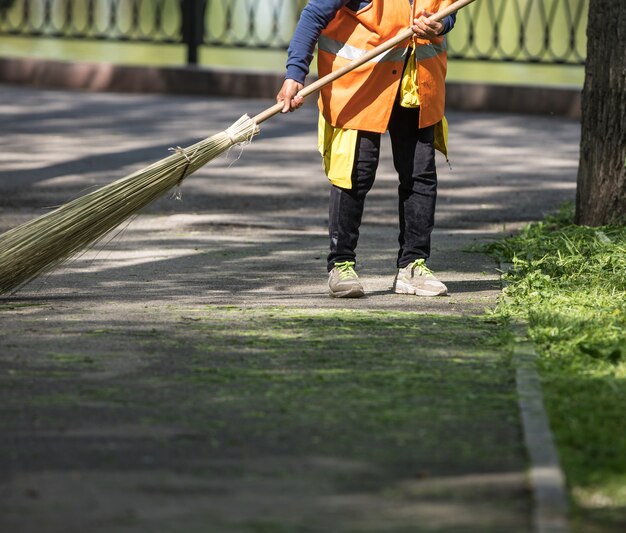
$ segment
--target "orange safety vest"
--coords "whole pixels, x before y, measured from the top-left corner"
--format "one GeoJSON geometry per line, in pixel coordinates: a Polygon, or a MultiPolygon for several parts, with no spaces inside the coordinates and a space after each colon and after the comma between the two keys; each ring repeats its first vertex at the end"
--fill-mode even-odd
{"type": "MultiPolygon", "coordinates": [[[[327,122],[335,127],[385,133],[387,127],[402,75],[408,47],[408,42],[348,73],[320,90],[319,108],[327,122]]],[[[373,0],[369,5],[356,12],[343,6],[322,33],[318,42],[318,73],[320,77],[340,68],[377,46],[389,40],[411,25],[415,14],[422,9],[432,13],[450,4],[454,0],[414,0],[412,8],[408,0],[373,0]]],[[[445,77],[447,69],[447,58],[445,35],[432,40],[416,39],[417,72],[420,104],[419,127],[423,128],[437,123],[443,119],[445,99],[445,77]]]]}

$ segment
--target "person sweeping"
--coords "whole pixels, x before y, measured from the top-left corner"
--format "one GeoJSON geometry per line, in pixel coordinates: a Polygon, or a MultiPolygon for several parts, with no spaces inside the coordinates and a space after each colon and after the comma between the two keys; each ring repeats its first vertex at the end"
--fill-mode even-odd
{"type": "Polygon", "coordinates": [[[318,75],[322,77],[338,69],[411,26],[413,37],[408,45],[396,48],[323,87],[320,93],[319,147],[330,184],[329,219],[330,251],[327,258],[329,294],[334,297],[360,297],[364,295],[363,286],[356,272],[356,250],[366,195],[373,185],[379,160],[381,133],[390,132],[394,165],[399,177],[399,248],[393,289],[396,293],[423,296],[447,295],[447,288],[425,264],[430,255],[437,191],[435,148],[446,154],[447,124],[444,117],[446,60],[445,36],[455,25],[456,13],[437,21],[428,17],[453,2],[445,0],[310,0],[302,12],[289,47],[285,81],[277,97],[284,113],[298,109],[304,101],[298,94],[303,88],[316,43],[318,47],[318,75]]]}
{"type": "Polygon", "coordinates": [[[394,290],[399,293],[433,296],[446,294],[447,289],[424,264],[430,253],[430,236],[433,225],[437,182],[434,158],[435,147],[447,155],[446,142],[447,126],[443,116],[446,61],[444,34],[453,29],[456,11],[476,1],[394,0],[312,0],[305,8],[290,47],[286,79],[275,104],[252,117],[244,114],[227,129],[184,148],[170,148],[173,154],[0,234],[0,296],[14,291],[94,244],[154,200],[177,187],[190,175],[237,144],[247,144],[259,131],[259,125],[277,114],[298,109],[303,99],[321,89],[320,144],[327,174],[331,182],[330,220],[329,289],[335,297],[363,297],[363,287],[355,271],[355,253],[365,197],[373,183],[378,162],[381,132],[390,130],[394,161],[400,177],[400,248],[394,290]],[[301,88],[318,41],[319,72],[323,76],[305,88],[301,88]]]}

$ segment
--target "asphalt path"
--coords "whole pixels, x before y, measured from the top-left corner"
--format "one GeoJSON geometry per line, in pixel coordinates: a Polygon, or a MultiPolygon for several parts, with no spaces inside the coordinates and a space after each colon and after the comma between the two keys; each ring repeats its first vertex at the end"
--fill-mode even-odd
{"type": "MultiPolygon", "coordinates": [[[[335,517],[336,531],[528,531],[530,519],[523,450],[510,367],[501,354],[481,352],[480,337],[494,334],[477,318],[494,307],[501,288],[497,263],[473,249],[546,215],[574,198],[580,131],[577,122],[556,117],[450,112],[450,163],[438,158],[439,194],[431,267],[451,291],[446,298],[418,298],[391,293],[397,249],[397,185],[388,138],[384,137],[378,178],[367,200],[358,251],[359,272],[368,295],[356,301],[329,298],[326,275],[328,186],[316,149],[316,108],[308,103],[300,111],[268,120],[250,146],[235,147],[185,180],[179,193],[162,198],[86,252],[0,301],[0,374],[4,410],[0,444],[2,515],[11,531],[238,531],[313,531],[320,516],[335,517]],[[439,316],[421,325],[425,352],[416,359],[441,379],[438,385],[461,403],[443,403],[436,415],[426,413],[417,424],[442,440],[416,446],[415,454],[440,456],[438,475],[415,486],[404,484],[385,501],[383,514],[373,512],[381,502],[369,492],[343,501],[328,488],[339,473],[356,466],[327,457],[282,456],[263,439],[238,459],[207,446],[207,430],[149,420],[170,410],[176,397],[187,421],[205,392],[174,388],[174,377],[186,376],[193,358],[221,361],[206,344],[225,338],[223,350],[230,354],[224,324],[267,343],[258,330],[272,325],[269,316],[328,318],[333,311],[358,313],[354,320],[364,320],[376,313],[439,316]],[[207,461],[214,453],[213,480],[192,473],[194,461],[207,461]],[[488,457],[464,459],[464,446],[496,450],[488,457]],[[224,513],[224,527],[206,525],[207,508],[224,513]],[[449,361],[462,361],[473,371],[455,386],[458,368],[449,361]],[[218,482],[225,469],[249,472],[251,476],[218,482]],[[478,430],[474,419],[485,414],[489,436],[478,430]],[[443,358],[436,359],[447,332],[454,331],[443,358]],[[486,389],[494,392],[482,406],[466,399],[480,397],[486,389]],[[408,505],[409,493],[433,504],[408,505]],[[122,436],[134,452],[118,447],[122,436]],[[406,529],[404,519],[424,527],[406,529]],[[309,529],[293,516],[307,517],[309,529]],[[155,459],[168,467],[150,468],[155,459]],[[166,389],[152,388],[157,378],[166,389]],[[245,314],[233,319],[232,309],[245,314]],[[279,522],[263,522],[270,515],[279,522]]],[[[271,105],[272,101],[46,91],[0,85],[0,232],[104,184],[133,172],[169,154],[168,148],[188,145],[227,128],[244,113],[252,115],[271,105]]],[[[291,350],[289,342],[277,349],[277,359],[291,350]]],[[[426,403],[434,391],[423,392],[426,403]]]]}

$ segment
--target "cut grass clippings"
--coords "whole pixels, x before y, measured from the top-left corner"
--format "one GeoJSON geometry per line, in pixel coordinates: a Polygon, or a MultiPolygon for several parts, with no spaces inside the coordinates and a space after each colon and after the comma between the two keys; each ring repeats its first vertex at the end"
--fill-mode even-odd
{"type": "MultiPolygon", "coordinates": [[[[29,357],[0,358],[6,372],[0,374],[0,387],[3,409],[0,432],[12,438],[0,441],[0,471],[126,473],[132,485],[165,491],[170,508],[183,509],[170,517],[158,515],[160,531],[330,531],[335,532],[376,531],[395,532],[430,531],[525,532],[530,530],[530,502],[523,473],[526,467],[512,367],[504,349],[510,341],[507,329],[488,317],[427,315],[413,312],[272,308],[200,307],[181,311],[173,304],[174,320],[162,320],[167,310],[160,307],[152,329],[144,317],[140,322],[120,321],[90,334],[72,328],[27,352],[29,357]],[[138,483],[132,476],[150,476],[151,482],[138,483]],[[94,363],[85,364],[84,353],[89,353],[94,363]]],[[[72,520],[92,524],[92,508],[67,506],[72,520]]],[[[146,496],[121,485],[125,500],[146,496]]],[[[13,511],[10,502],[0,501],[0,518],[13,511]]],[[[40,510],[34,518],[46,519],[40,510]]]]}
{"type": "Polygon", "coordinates": [[[626,227],[591,228],[573,225],[572,207],[566,206],[559,214],[525,227],[519,234],[487,246],[487,251],[501,260],[512,263],[512,269],[504,275],[508,285],[496,311],[499,317],[527,319],[530,334],[538,349],[546,402],[575,509],[577,527],[582,531],[624,530],[626,526],[626,366],[626,227]]]}

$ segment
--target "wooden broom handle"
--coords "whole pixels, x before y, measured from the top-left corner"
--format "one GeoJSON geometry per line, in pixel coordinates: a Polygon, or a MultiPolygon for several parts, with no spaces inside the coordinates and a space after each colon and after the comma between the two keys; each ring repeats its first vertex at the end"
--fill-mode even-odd
{"type": "MultiPolygon", "coordinates": [[[[411,38],[414,34],[411,28],[407,28],[391,39],[366,53],[363,56],[347,65],[321,78],[299,91],[297,95],[304,98],[315,92],[324,86],[330,83],[383,53],[390,50],[411,38]]],[[[438,21],[466,6],[476,0],[457,0],[457,1],[428,18],[432,20],[438,21]]],[[[261,123],[282,111],[284,104],[281,101],[255,116],[252,120],[257,124],[261,123]]]]}

